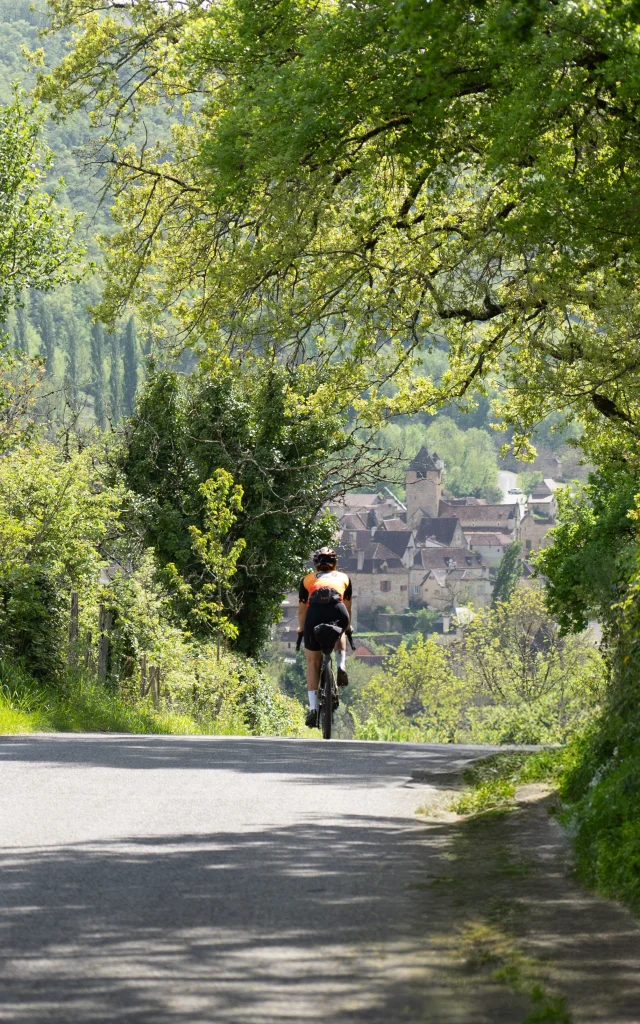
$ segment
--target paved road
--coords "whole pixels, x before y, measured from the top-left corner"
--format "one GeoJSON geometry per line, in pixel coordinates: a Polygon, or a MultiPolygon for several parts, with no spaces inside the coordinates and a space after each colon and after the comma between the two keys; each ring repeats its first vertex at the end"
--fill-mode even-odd
{"type": "Polygon", "coordinates": [[[101,1022],[255,1024],[294,1022],[471,1022],[491,1019],[473,1011],[463,992],[452,998],[447,986],[450,953],[438,937],[447,928],[426,879],[446,855],[445,836],[414,819],[427,788],[410,777],[418,769],[438,784],[479,752],[471,748],[337,742],[207,738],[55,735],[0,738],[0,1021],[66,1024],[101,1022]]]}
{"type": "Polygon", "coordinates": [[[518,474],[514,472],[502,470],[498,472],[498,485],[503,493],[502,503],[511,504],[517,502],[523,504],[527,501],[527,495],[523,494],[518,495],[510,494],[508,490],[518,487],[518,474]]]}

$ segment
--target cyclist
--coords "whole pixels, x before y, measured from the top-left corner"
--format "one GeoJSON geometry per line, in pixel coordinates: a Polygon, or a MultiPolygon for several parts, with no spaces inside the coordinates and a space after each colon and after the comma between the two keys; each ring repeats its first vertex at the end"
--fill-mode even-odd
{"type": "Polygon", "coordinates": [[[316,570],[307,574],[300,584],[299,597],[298,633],[303,634],[307,664],[307,684],[309,708],[305,724],[312,729],[318,725],[318,690],[322,659],[322,652],[314,634],[314,627],[321,623],[332,623],[342,628],[343,632],[335,646],[337,666],[337,686],[348,686],[348,678],[346,670],[346,634],[350,626],[352,598],[352,584],[348,575],[337,570],[337,554],[331,547],[322,547],[311,556],[316,570]]]}

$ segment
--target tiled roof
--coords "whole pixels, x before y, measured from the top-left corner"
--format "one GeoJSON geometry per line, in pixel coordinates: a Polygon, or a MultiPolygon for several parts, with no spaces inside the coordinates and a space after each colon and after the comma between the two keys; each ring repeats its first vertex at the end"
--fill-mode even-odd
{"type": "Polygon", "coordinates": [[[476,526],[480,528],[508,526],[510,522],[515,523],[519,508],[518,504],[483,505],[463,506],[457,505],[453,506],[441,500],[439,512],[441,518],[452,517],[458,518],[463,528],[467,533],[467,528],[476,526]]]}
{"type": "Polygon", "coordinates": [[[440,459],[435,451],[432,456],[424,445],[411,462],[408,467],[409,471],[414,471],[420,474],[424,475],[428,472],[438,472],[441,468],[440,459]]]}
{"type": "Polygon", "coordinates": [[[481,557],[478,553],[459,548],[421,548],[415,553],[414,568],[422,568],[426,570],[450,570],[456,568],[482,568],[484,564],[481,557]]]}
{"type": "Polygon", "coordinates": [[[512,542],[512,537],[502,533],[493,533],[484,531],[482,532],[467,532],[466,535],[470,545],[473,547],[492,546],[510,546],[512,542]]]}
{"type": "Polygon", "coordinates": [[[405,518],[395,517],[392,517],[381,520],[383,521],[379,524],[379,529],[382,530],[392,531],[405,530],[407,526],[405,518]]]}
{"type": "Polygon", "coordinates": [[[451,506],[471,506],[486,505],[487,503],[486,499],[479,498],[468,496],[457,498],[446,495],[444,501],[451,506]]]}
{"type": "Polygon", "coordinates": [[[455,534],[459,521],[457,517],[441,518],[437,518],[423,517],[416,530],[416,543],[422,543],[429,539],[433,539],[438,543],[446,546],[450,546],[455,534]]]}
{"type": "Polygon", "coordinates": [[[378,541],[386,548],[390,550],[402,559],[412,538],[412,531],[405,529],[401,531],[383,530],[377,530],[374,537],[374,541],[378,541]]]}

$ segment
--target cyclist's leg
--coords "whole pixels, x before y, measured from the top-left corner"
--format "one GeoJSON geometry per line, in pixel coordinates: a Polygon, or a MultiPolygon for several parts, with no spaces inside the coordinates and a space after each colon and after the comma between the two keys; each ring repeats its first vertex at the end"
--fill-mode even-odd
{"type": "Polygon", "coordinates": [[[305,646],[305,652],[307,664],[307,691],[317,691],[319,685],[320,673],[322,661],[322,651],[308,650],[305,646]]]}
{"type": "Polygon", "coordinates": [[[337,622],[343,629],[343,633],[335,645],[337,674],[337,681],[339,686],[344,686],[348,685],[348,678],[346,670],[346,635],[345,631],[349,625],[350,620],[348,610],[342,601],[337,606],[337,622]]]}
{"type": "Polygon", "coordinates": [[[315,605],[310,604],[307,609],[304,626],[304,642],[307,667],[307,685],[309,708],[306,721],[308,726],[313,728],[317,725],[318,697],[318,692],[322,660],[322,653],[313,631],[315,627],[322,619],[322,610],[315,605]]]}

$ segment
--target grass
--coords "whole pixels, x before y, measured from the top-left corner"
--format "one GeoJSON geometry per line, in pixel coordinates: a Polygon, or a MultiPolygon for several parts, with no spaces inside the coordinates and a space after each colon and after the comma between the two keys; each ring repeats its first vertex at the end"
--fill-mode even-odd
{"type": "Polygon", "coordinates": [[[474,762],[462,775],[466,787],[450,808],[460,815],[475,815],[506,808],[513,805],[517,787],[528,783],[544,783],[557,786],[563,773],[566,761],[566,753],[563,747],[536,752],[520,751],[507,751],[498,753],[474,762]]]}
{"type": "Polygon", "coordinates": [[[116,732],[146,734],[247,734],[249,730],[240,718],[228,721],[200,718],[163,708],[154,709],[149,698],[133,702],[90,681],[70,678],[61,689],[39,686],[15,665],[0,661],[0,735],[40,732],[116,732]]]}
{"type": "Polygon", "coordinates": [[[571,1024],[572,1016],[563,997],[550,994],[541,980],[539,967],[535,960],[522,954],[512,937],[500,929],[483,921],[476,921],[467,925],[461,935],[460,952],[470,969],[489,970],[492,980],[529,1000],[530,1008],[523,1024],[571,1024]]]}

